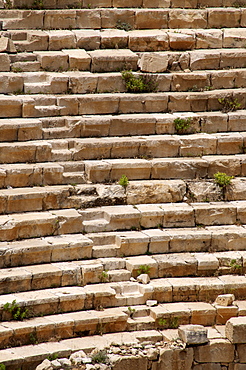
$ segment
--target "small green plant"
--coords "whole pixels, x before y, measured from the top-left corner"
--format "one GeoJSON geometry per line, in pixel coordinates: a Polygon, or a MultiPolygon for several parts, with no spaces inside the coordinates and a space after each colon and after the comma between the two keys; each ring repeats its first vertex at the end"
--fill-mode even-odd
{"type": "Polygon", "coordinates": [[[116,28],[120,30],[129,31],[133,30],[132,29],[131,25],[125,22],[123,22],[120,20],[118,20],[116,24],[116,28]]]}
{"type": "Polygon", "coordinates": [[[29,338],[29,340],[30,344],[34,344],[32,345],[38,344],[37,334],[34,332],[35,333],[30,333],[29,338]]]}
{"type": "Polygon", "coordinates": [[[59,355],[56,353],[49,355],[47,359],[50,361],[52,361],[58,359],[59,355]]]}
{"type": "Polygon", "coordinates": [[[6,366],[4,364],[0,363],[0,370],[6,370],[6,366]]]}
{"type": "Polygon", "coordinates": [[[33,9],[37,9],[39,10],[44,9],[44,7],[43,0],[34,0],[32,6],[33,9]]]}
{"type": "Polygon", "coordinates": [[[176,132],[179,134],[185,134],[190,127],[191,125],[191,117],[187,118],[183,118],[177,117],[179,118],[174,119],[174,123],[176,132]]]}
{"type": "Polygon", "coordinates": [[[223,189],[227,188],[225,187],[229,185],[230,185],[231,181],[234,177],[235,176],[229,176],[225,173],[217,172],[218,173],[214,174],[214,178],[217,185],[218,185],[223,189]]]}
{"type": "Polygon", "coordinates": [[[157,81],[155,76],[148,74],[142,74],[138,76],[134,76],[132,72],[133,71],[124,71],[121,73],[124,81],[125,81],[127,92],[136,93],[145,93],[154,92],[156,91],[158,86],[157,81]]]}
{"type": "Polygon", "coordinates": [[[236,259],[232,259],[230,262],[230,266],[232,271],[237,273],[241,273],[242,271],[242,265],[238,264],[236,259]]]}
{"type": "Polygon", "coordinates": [[[128,187],[129,181],[126,175],[122,175],[118,183],[120,184],[118,185],[120,185],[126,189],[127,185],[128,187]]]}
{"type": "Polygon", "coordinates": [[[134,308],[128,307],[128,311],[130,318],[134,318],[133,317],[136,311],[134,308]]]}
{"type": "Polygon", "coordinates": [[[6,9],[12,9],[12,1],[10,0],[6,0],[4,1],[5,5],[4,5],[6,9]]]}
{"type": "Polygon", "coordinates": [[[138,276],[139,275],[144,274],[149,274],[150,272],[150,266],[148,265],[141,265],[137,271],[138,276]]]}
{"type": "Polygon", "coordinates": [[[13,320],[17,320],[21,321],[27,318],[28,318],[28,309],[24,307],[19,306],[16,302],[16,300],[13,300],[11,303],[7,302],[3,307],[3,309],[11,314],[13,320]]]}
{"type": "Polygon", "coordinates": [[[218,101],[222,106],[222,112],[226,112],[237,111],[235,110],[240,109],[241,105],[236,98],[233,97],[233,95],[230,95],[230,96],[222,98],[219,98],[218,101]]]}
{"type": "Polygon", "coordinates": [[[167,326],[168,322],[167,319],[161,318],[158,320],[158,325],[161,327],[167,327],[168,325],[167,326]]]}
{"type": "Polygon", "coordinates": [[[107,270],[104,271],[103,271],[99,274],[99,278],[100,282],[105,283],[105,282],[109,282],[110,280],[107,270]]]}
{"type": "Polygon", "coordinates": [[[98,352],[92,355],[91,360],[93,364],[97,363],[101,363],[106,364],[108,363],[108,358],[106,350],[99,350],[98,352]]]}

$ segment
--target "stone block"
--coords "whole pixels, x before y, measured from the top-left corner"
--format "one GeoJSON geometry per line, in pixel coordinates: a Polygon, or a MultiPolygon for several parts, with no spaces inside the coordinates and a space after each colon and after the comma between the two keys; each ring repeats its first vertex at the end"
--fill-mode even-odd
{"type": "Polygon", "coordinates": [[[168,28],[168,10],[166,9],[152,9],[154,10],[146,9],[137,9],[135,15],[135,28],[138,29],[164,29],[168,28]]]}
{"type": "Polygon", "coordinates": [[[76,10],[76,27],[74,28],[81,29],[100,29],[101,27],[101,17],[100,10],[82,9],[78,9],[80,10],[76,10]]]}
{"type": "Polygon", "coordinates": [[[167,70],[168,66],[168,57],[165,52],[164,54],[158,53],[143,53],[141,57],[138,62],[139,67],[142,72],[155,73],[165,72],[167,70]]]}
{"type": "Polygon", "coordinates": [[[179,335],[183,342],[189,345],[199,344],[203,344],[208,342],[207,330],[208,329],[201,325],[180,325],[178,329],[179,335]]]}
{"type": "Polygon", "coordinates": [[[234,346],[228,341],[230,340],[222,339],[211,339],[209,343],[205,345],[194,348],[194,355],[195,361],[199,362],[216,363],[222,362],[225,363],[229,363],[234,361],[234,346]]]}
{"type": "Polygon", "coordinates": [[[81,71],[88,71],[90,70],[91,58],[85,50],[81,49],[73,49],[67,50],[69,49],[62,49],[63,53],[68,55],[69,59],[69,68],[73,70],[73,69],[81,71]]]}
{"type": "Polygon", "coordinates": [[[128,69],[129,70],[137,70],[137,64],[138,58],[136,54],[129,50],[121,49],[117,50],[113,49],[105,50],[96,50],[89,52],[89,54],[92,60],[91,68],[92,72],[112,72],[112,71],[128,69]]]}
{"type": "Polygon", "coordinates": [[[226,324],[225,328],[226,338],[230,340],[231,343],[245,343],[246,340],[245,335],[246,317],[242,316],[238,317],[234,317],[229,319],[226,324]]]}
{"type": "Polygon", "coordinates": [[[129,31],[129,46],[130,50],[135,51],[144,51],[142,52],[151,51],[149,52],[156,51],[161,51],[168,50],[169,48],[169,42],[167,33],[163,31],[159,30],[141,30],[139,31],[129,31]]]}

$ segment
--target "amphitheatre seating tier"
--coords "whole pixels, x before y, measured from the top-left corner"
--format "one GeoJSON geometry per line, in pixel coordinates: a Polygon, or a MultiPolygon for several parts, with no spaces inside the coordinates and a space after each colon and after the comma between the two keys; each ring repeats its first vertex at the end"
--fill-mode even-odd
{"type": "MultiPolygon", "coordinates": [[[[231,319],[227,326],[244,324],[246,313],[246,153],[246,50],[246,1],[212,0],[134,0],[44,0],[36,3],[31,0],[0,1],[0,320],[0,365],[6,366],[6,370],[32,370],[48,356],[67,356],[80,349],[88,353],[95,348],[102,349],[113,342],[142,344],[148,341],[176,343],[178,335],[177,326],[184,324],[202,324],[208,328],[209,345],[227,354],[234,349],[224,325],[231,319]],[[226,307],[214,302],[222,294],[234,295],[234,301],[226,307]],[[129,86],[129,75],[134,86],[129,86]]],[[[202,363],[198,346],[193,352],[197,363],[202,363]]],[[[213,369],[202,364],[185,370],[213,369]]],[[[244,367],[235,363],[230,369],[239,370],[244,367]]],[[[167,370],[157,366],[150,370],[167,370]]],[[[140,369],[147,369],[147,361],[140,369]]],[[[230,368],[225,356],[225,367],[230,368]]]]}

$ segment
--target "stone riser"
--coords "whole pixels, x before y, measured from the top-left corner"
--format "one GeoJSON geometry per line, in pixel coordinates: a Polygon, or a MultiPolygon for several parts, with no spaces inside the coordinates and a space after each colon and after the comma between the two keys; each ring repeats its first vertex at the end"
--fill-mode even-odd
{"type": "MultiPolygon", "coordinates": [[[[43,5],[45,9],[60,9],[77,7],[80,8],[95,8],[99,7],[108,8],[114,7],[115,8],[129,8],[133,7],[142,8],[170,8],[188,8],[221,7],[219,6],[225,7],[232,6],[231,0],[218,0],[214,1],[208,0],[157,0],[139,0],[135,1],[123,0],[98,0],[91,3],[87,0],[43,0],[43,5]]],[[[11,2],[13,7],[19,8],[23,7],[25,8],[29,7],[29,8],[33,9],[33,4],[32,0],[12,0],[11,2]]],[[[240,1],[241,6],[246,4],[244,0],[240,1]]]]}
{"type": "Polygon", "coordinates": [[[89,9],[79,10],[74,9],[68,10],[8,10],[0,11],[0,19],[2,23],[2,30],[33,29],[65,29],[84,29],[88,28],[93,29],[122,28],[127,27],[131,29],[164,29],[187,28],[195,29],[198,28],[202,29],[211,28],[221,28],[221,23],[226,27],[234,28],[239,27],[245,27],[246,23],[246,12],[244,8],[237,8],[227,8],[187,9],[127,9],[99,9],[93,10],[89,9]],[[220,21],[223,17],[223,22],[220,21]]]}
{"type": "Polygon", "coordinates": [[[182,112],[219,111],[222,107],[218,100],[230,96],[239,103],[241,109],[245,109],[245,89],[224,89],[226,90],[203,91],[205,92],[167,93],[135,94],[126,93],[110,94],[103,94],[65,95],[57,96],[53,95],[19,96],[0,96],[0,118],[16,118],[21,117],[25,118],[58,116],[71,115],[89,115],[108,114],[149,113],[182,112]]]}
{"type": "MultiPolygon", "coordinates": [[[[32,94],[66,94],[68,91],[74,94],[102,93],[106,92],[111,93],[116,92],[127,92],[125,84],[120,73],[100,74],[94,74],[79,72],[69,72],[68,77],[64,72],[63,74],[47,73],[39,73],[31,72],[22,74],[6,73],[2,73],[2,84],[0,83],[0,93],[2,94],[19,92],[19,95],[22,91],[25,95],[32,94]],[[36,82],[28,82],[36,79],[36,82]],[[47,79],[47,82],[42,82],[47,79]]],[[[196,92],[203,91],[207,91],[217,89],[222,89],[245,88],[246,84],[246,69],[238,69],[227,71],[211,71],[184,73],[154,74],[153,80],[157,85],[157,92],[172,92],[192,91],[196,92]]],[[[137,77],[142,74],[134,74],[137,77]]]]}
{"type": "Polygon", "coordinates": [[[174,121],[177,118],[187,118],[191,117],[193,123],[187,133],[195,128],[196,132],[218,133],[221,132],[241,132],[246,131],[246,114],[244,110],[238,110],[238,111],[226,113],[218,112],[176,113],[178,114],[137,114],[113,116],[109,115],[105,116],[98,116],[92,117],[82,116],[74,117],[70,116],[64,117],[32,119],[0,119],[0,142],[22,141],[46,139],[57,139],[91,137],[104,137],[136,135],[172,134],[176,133],[174,121]]]}
{"type": "MultiPolygon", "coordinates": [[[[221,51],[222,48],[244,48],[246,37],[241,28],[229,28],[224,30],[214,29],[188,29],[158,30],[154,29],[150,30],[127,31],[110,29],[104,31],[83,29],[68,31],[15,30],[3,31],[2,36],[10,38],[14,45],[11,45],[19,52],[34,52],[35,56],[26,56],[26,61],[38,61],[43,69],[50,70],[60,71],[68,68],[68,61],[71,68],[88,69],[88,62],[90,65],[90,60],[84,50],[80,53],[74,55],[74,49],[86,49],[91,56],[95,61],[98,54],[99,49],[114,49],[114,53],[119,49],[135,52],[149,52],[174,51],[177,57],[177,51],[185,51],[205,49],[214,49],[215,55],[210,52],[210,60],[206,65],[218,64],[221,51]],[[50,58],[47,62],[43,57],[49,51],[50,58]],[[52,57],[52,50],[58,59],[56,63],[52,57]],[[80,60],[76,63],[76,55],[80,60]]],[[[9,71],[11,61],[12,63],[23,60],[22,56],[3,54],[1,58],[5,63],[1,67],[3,71],[9,71]]],[[[229,56],[235,60],[228,60],[225,52],[225,56],[222,55],[221,64],[225,69],[228,66],[233,67],[242,66],[242,61],[236,60],[235,55],[229,56]]],[[[25,70],[25,66],[17,64],[15,71],[18,72],[20,66],[25,70]]],[[[125,64],[124,68],[121,64],[121,69],[126,68],[134,68],[125,64]]],[[[103,63],[102,67],[107,69],[107,63],[103,63]]],[[[97,69],[93,66],[93,71],[100,71],[96,65],[97,69]]],[[[32,68],[38,68],[38,64],[35,65],[32,68]]],[[[196,62],[193,67],[200,64],[196,62]]],[[[105,52],[108,57],[107,50],[105,52]]],[[[212,67],[204,67],[208,69],[212,67]]]]}
{"type": "Polygon", "coordinates": [[[48,161],[62,161],[66,152],[66,160],[71,161],[93,160],[104,159],[104,160],[122,158],[164,158],[187,157],[198,157],[208,155],[220,155],[243,154],[246,142],[246,132],[234,133],[200,134],[177,136],[179,135],[158,135],[115,138],[72,139],[70,140],[36,141],[8,143],[0,143],[0,163],[4,164],[11,163],[23,163],[28,162],[35,163],[48,161]]]}

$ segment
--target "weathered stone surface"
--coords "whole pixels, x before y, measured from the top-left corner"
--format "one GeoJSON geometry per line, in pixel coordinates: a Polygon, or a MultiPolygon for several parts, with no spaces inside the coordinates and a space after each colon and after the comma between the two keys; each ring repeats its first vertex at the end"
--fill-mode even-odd
{"type": "Polygon", "coordinates": [[[244,343],[246,342],[245,333],[246,322],[246,318],[245,316],[243,317],[234,317],[229,319],[226,324],[225,330],[226,336],[231,342],[232,343],[244,343]]]}
{"type": "Polygon", "coordinates": [[[138,65],[141,71],[146,72],[155,73],[160,72],[164,72],[167,70],[168,64],[168,58],[167,54],[155,53],[144,53],[141,57],[138,62],[138,65]]]}
{"type": "Polygon", "coordinates": [[[180,338],[188,345],[195,344],[203,344],[208,342],[207,331],[207,329],[201,325],[181,325],[178,330],[180,338]]]}

